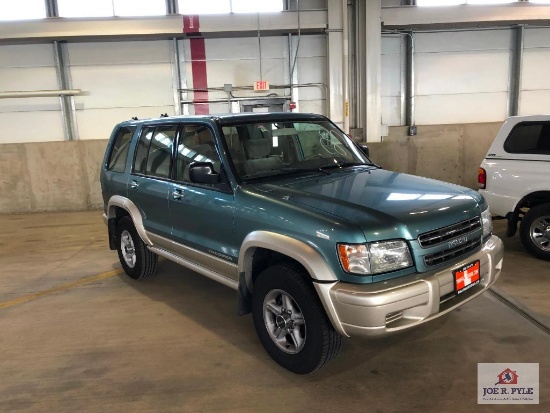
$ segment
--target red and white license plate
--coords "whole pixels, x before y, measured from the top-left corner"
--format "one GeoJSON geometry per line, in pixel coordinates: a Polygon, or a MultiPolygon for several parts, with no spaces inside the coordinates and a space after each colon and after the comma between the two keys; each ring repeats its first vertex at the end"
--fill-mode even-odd
{"type": "Polygon", "coordinates": [[[477,260],[453,272],[455,283],[455,290],[457,294],[459,294],[480,283],[480,262],[481,261],[477,260]]]}

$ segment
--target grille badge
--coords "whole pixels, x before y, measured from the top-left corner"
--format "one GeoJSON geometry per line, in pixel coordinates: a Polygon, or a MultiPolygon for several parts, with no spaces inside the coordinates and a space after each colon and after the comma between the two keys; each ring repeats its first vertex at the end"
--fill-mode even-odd
{"type": "Polygon", "coordinates": [[[468,237],[466,236],[462,236],[448,242],[448,247],[449,249],[453,249],[467,242],[468,241],[468,237]]]}

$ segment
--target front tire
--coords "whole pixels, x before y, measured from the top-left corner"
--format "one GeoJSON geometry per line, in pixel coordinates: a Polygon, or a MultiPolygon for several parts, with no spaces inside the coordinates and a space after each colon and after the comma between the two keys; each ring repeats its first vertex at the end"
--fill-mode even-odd
{"type": "Polygon", "coordinates": [[[336,332],[328,319],[316,293],[306,273],[297,266],[284,263],[269,267],[260,274],[254,285],[254,290],[252,300],[252,312],[254,324],[259,338],[269,355],[280,365],[297,374],[308,374],[324,366],[336,356],[341,346],[341,336],[336,332]]]}
{"type": "Polygon", "coordinates": [[[126,274],[131,278],[135,280],[140,280],[152,276],[155,272],[158,259],[157,255],[151,252],[140,238],[130,217],[125,216],[118,221],[117,228],[117,249],[120,262],[126,274]]]}
{"type": "Polygon", "coordinates": [[[520,229],[520,234],[523,245],[533,256],[545,260],[550,260],[550,204],[540,204],[529,209],[522,219],[520,229]]]}

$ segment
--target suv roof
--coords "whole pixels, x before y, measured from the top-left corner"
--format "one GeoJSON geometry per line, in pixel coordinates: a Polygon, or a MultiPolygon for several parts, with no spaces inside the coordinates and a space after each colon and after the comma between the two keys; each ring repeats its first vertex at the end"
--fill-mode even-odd
{"type": "Polygon", "coordinates": [[[185,115],[154,118],[138,119],[121,122],[119,126],[136,125],[153,122],[158,123],[171,123],[175,121],[184,121],[195,122],[200,121],[209,123],[218,122],[222,124],[230,124],[242,122],[252,122],[271,121],[276,120],[280,121],[289,120],[328,120],[325,116],[314,114],[295,113],[289,112],[253,113],[249,113],[225,114],[193,115],[185,115]]]}

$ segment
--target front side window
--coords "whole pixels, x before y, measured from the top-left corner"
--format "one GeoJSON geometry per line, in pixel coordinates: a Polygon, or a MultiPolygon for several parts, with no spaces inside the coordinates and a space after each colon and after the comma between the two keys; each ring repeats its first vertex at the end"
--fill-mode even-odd
{"type": "Polygon", "coordinates": [[[189,175],[189,167],[194,162],[209,162],[213,164],[215,172],[220,172],[220,159],[215,148],[214,137],[212,132],[206,125],[195,125],[189,124],[183,126],[181,135],[176,153],[176,180],[182,182],[190,182],[189,175]]]}
{"type": "Polygon", "coordinates": [[[353,142],[340,130],[329,121],[270,121],[227,126],[222,127],[223,134],[234,166],[239,177],[246,181],[250,179],[315,171],[324,171],[333,168],[366,164],[370,164],[369,160],[361,154],[353,142]]]}
{"type": "Polygon", "coordinates": [[[118,172],[124,172],[131,138],[136,128],[134,127],[123,127],[119,129],[115,138],[107,164],[107,169],[111,171],[118,172]]]}
{"type": "Polygon", "coordinates": [[[528,154],[543,154],[550,155],[550,122],[523,122],[525,123],[520,123],[514,127],[504,144],[505,151],[509,153],[528,154]]]}
{"type": "Polygon", "coordinates": [[[142,131],[135,155],[133,172],[146,175],[163,178],[169,178],[170,176],[172,153],[172,149],[177,132],[177,125],[171,125],[169,126],[145,127],[142,131]]]}

